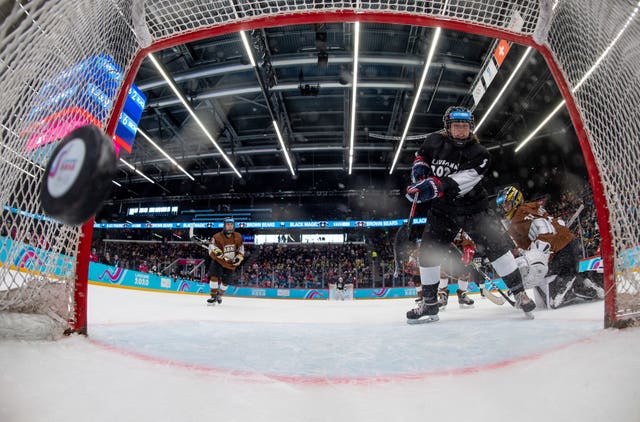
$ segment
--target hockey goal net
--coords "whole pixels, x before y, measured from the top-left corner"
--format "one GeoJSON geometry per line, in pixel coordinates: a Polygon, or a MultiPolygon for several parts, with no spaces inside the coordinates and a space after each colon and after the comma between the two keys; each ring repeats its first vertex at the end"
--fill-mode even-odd
{"type": "Polygon", "coordinates": [[[112,136],[126,96],[140,63],[149,53],[189,41],[260,27],[323,22],[378,22],[441,27],[501,38],[536,48],[544,56],[562,92],[580,140],[591,178],[601,235],[606,290],[605,325],[621,325],[640,316],[638,264],[640,179],[638,175],[640,120],[637,104],[628,100],[640,97],[638,42],[640,38],[635,1],[561,0],[552,11],[553,0],[488,1],[484,0],[442,0],[438,1],[378,0],[339,1],[323,0],[230,0],[208,1],[178,0],[75,0],[20,0],[2,5],[2,16],[6,16],[0,27],[0,136],[0,201],[3,207],[0,240],[0,313],[48,315],[61,326],[84,330],[86,323],[86,282],[92,227],[92,222],[80,228],[66,226],[43,217],[38,198],[39,183],[46,162],[58,138],[86,120],[100,125],[112,136]],[[101,58],[110,62],[113,69],[88,77],[83,66],[101,58]]]}
{"type": "Polygon", "coordinates": [[[335,283],[329,283],[329,289],[328,300],[333,301],[337,301],[354,300],[354,285],[351,283],[345,283],[342,288],[338,288],[335,283]]]}

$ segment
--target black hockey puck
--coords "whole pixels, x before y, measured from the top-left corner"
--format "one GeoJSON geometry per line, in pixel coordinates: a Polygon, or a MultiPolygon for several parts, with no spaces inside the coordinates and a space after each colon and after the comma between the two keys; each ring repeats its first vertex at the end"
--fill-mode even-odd
{"type": "Polygon", "coordinates": [[[113,178],[116,172],[116,155],[112,140],[96,126],[88,125],[76,129],[69,133],[60,143],[53,152],[46,167],[41,184],[40,197],[42,207],[46,214],[59,221],[71,225],[80,225],[90,219],[98,210],[111,191],[113,178]]]}

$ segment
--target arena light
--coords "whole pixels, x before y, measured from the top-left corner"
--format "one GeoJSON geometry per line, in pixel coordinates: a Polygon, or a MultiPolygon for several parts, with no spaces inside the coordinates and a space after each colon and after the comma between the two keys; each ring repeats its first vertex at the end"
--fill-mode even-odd
{"type": "MultiPolygon", "coordinates": [[[[276,133],[278,140],[283,152],[288,166],[292,175],[295,176],[295,172],[287,149],[285,146],[284,141],[278,126],[276,120],[271,120],[276,133]]],[[[249,43],[244,31],[240,31],[240,36],[248,57],[253,67],[257,72],[256,63],[249,43]]],[[[262,83],[259,81],[264,94],[267,102],[267,107],[272,118],[275,119],[276,117],[272,111],[267,97],[268,95],[262,86],[262,83]]],[[[260,78],[259,73],[256,77],[260,78]]]]}
{"type": "Polygon", "coordinates": [[[130,163],[125,160],[122,158],[118,159],[132,170],[150,182],[150,183],[155,184],[155,182],[143,173],[130,163]]]}
{"type": "Polygon", "coordinates": [[[358,78],[358,64],[359,52],[360,30],[360,22],[355,22],[354,31],[354,47],[353,70],[352,92],[351,109],[351,118],[350,137],[349,150],[348,173],[350,176],[352,172],[353,163],[355,139],[356,113],[357,82],[358,78]]]}
{"type": "Polygon", "coordinates": [[[483,117],[480,121],[475,127],[475,132],[477,133],[482,125],[486,120],[489,115],[498,102],[512,82],[529,55],[532,51],[532,47],[528,47],[523,54],[520,59],[520,60],[516,66],[500,91],[497,95],[492,103],[486,111],[483,117]]]}
{"type": "Polygon", "coordinates": [[[138,128],[138,132],[150,143],[175,166],[182,172],[186,175],[193,181],[195,181],[194,177],[191,175],[181,166],[168,154],[148,136],[145,132],[138,128]]]}
{"type": "Polygon", "coordinates": [[[250,62],[253,67],[256,67],[256,63],[253,56],[248,40],[244,31],[240,31],[240,36],[250,62]]]}
{"type": "Polygon", "coordinates": [[[421,93],[425,83],[427,74],[434,56],[441,32],[441,28],[437,27],[434,34],[420,82],[417,90],[415,96],[405,127],[395,154],[389,174],[392,174],[396,165],[408,132],[411,125],[413,116],[420,98],[421,93]]]}
{"type": "Polygon", "coordinates": [[[295,176],[295,172],[292,165],[292,161],[291,160],[288,152],[285,146],[284,141],[278,126],[277,122],[274,120],[272,123],[276,132],[278,139],[279,142],[285,156],[286,161],[289,167],[292,176],[295,176]]]}
{"type": "Polygon", "coordinates": [[[158,71],[165,80],[171,89],[206,136],[218,151],[231,169],[235,172],[238,177],[242,178],[241,174],[231,161],[228,156],[219,145],[196,114],[181,92],[178,89],[160,64],[155,58],[151,52],[148,56],[158,71]]]}
{"type": "Polygon", "coordinates": [[[114,180],[112,180],[112,183],[119,187],[123,186],[122,185],[116,181],[114,180]]]}
{"type": "MultiPolygon", "coordinates": [[[[640,9],[640,1],[639,1],[626,22],[612,41],[595,62],[575,86],[571,91],[573,95],[593,73],[610,52],[619,39],[638,13],[640,9]]],[[[565,104],[565,100],[562,100],[546,118],[522,141],[518,145],[515,150],[515,152],[519,152],[548,122],[565,104]]]]}

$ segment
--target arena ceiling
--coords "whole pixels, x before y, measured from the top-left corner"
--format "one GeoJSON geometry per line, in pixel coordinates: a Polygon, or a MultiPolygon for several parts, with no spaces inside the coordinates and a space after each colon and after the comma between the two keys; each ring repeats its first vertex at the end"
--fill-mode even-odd
{"type": "MultiPolygon", "coordinates": [[[[527,49],[514,43],[482,99],[475,105],[472,90],[490,64],[499,39],[442,29],[422,90],[418,90],[436,28],[370,23],[360,25],[355,113],[354,150],[351,175],[349,165],[355,26],[352,22],[265,28],[245,32],[256,66],[252,66],[239,32],[184,44],[153,54],[184,96],[212,138],[216,140],[236,170],[231,168],[148,57],[144,60],[134,81],[147,97],[147,105],[138,127],[190,174],[181,171],[143,136],[137,136],[132,153],[122,157],[155,182],[151,183],[121,162],[114,191],[107,210],[125,204],[149,204],[189,199],[193,202],[282,196],[338,196],[361,195],[370,190],[398,196],[406,181],[413,154],[421,142],[420,136],[441,129],[443,112],[449,105],[464,105],[474,110],[477,124],[482,119],[527,49]],[[405,141],[392,175],[390,171],[416,95],[420,96],[405,141]],[[289,166],[272,122],[276,121],[291,162],[289,166]]],[[[502,158],[494,160],[502,175],[517,179],[528,175],[513,172],[512,150],[540,122],[562,98],[542,57],[534,51],[527,58],[509,88],[478,131],[484,145],[502,158]]],[[[567,112],[560,113],[536,135],[536,142],[545,144],[558,135],[565,142],[576,142],[567,112]]],[[[537,160],[525,151],[526,161],[537,160]]]]}

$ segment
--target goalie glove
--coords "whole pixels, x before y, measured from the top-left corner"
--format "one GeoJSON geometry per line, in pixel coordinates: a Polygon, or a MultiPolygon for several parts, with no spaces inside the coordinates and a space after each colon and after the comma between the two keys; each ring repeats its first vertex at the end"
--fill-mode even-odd
{"type": "Polygon", "coordinates": [[[468,266],[472,261],[474,257],[475,253],[475,247],[473,246],[467,246],[463,248],[463,253],[461,259],[464,266],[468,266]]]}
{"type": "Polygon", "coordinates": [[[240,265],[243,260],[243,255],[239,254],[238,254],[233,258],[232,263],[233,265],[237,267],[239,265],[240,265]]]}
{"type": "Polygon", "coordinates": [[[441,189],[442,184],[440,180],[437,178],[430,176],[419,182],[407,186],[406,191],[406,198],[412,202],[415,194],[419,194],[416,202],[420,203],[432,200],[440,197],[444,194],[441,189]]]}

